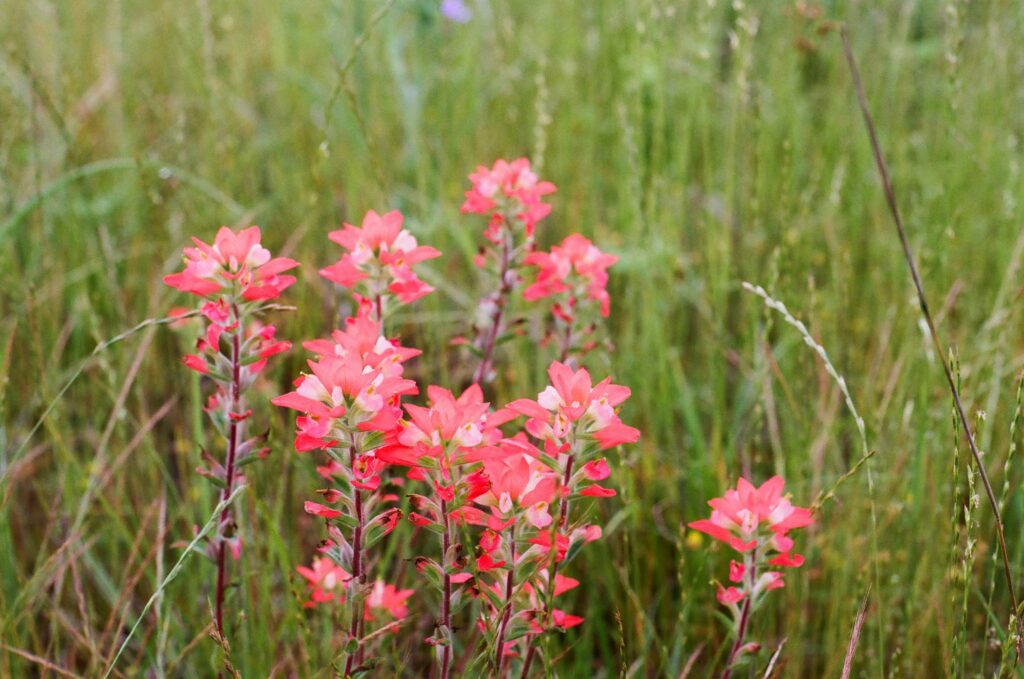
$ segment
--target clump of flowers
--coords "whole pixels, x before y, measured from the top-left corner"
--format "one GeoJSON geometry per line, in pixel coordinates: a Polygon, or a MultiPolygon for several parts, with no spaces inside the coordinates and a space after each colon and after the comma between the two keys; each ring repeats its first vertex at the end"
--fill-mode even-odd
{"type": "MultiPolygon", "coordinates": [[[[264,447],[265,435],[248,436],[248,431],[252,410],[246,405],[245,394],[271,357],[289,349],[290,343],[276,339],[275,326],[262,324],[260,319],[270,307],[267,302],[275,299],[296,281],[294,277],[281,274],[299,265],[295,260],[274,257],[262,246],[260,229],[254,226],[235,232],[225,226],[219,230],[212,245],[193,237],[194,247],[184,248],[185,270],[164,277],[164,284],[202,298],[199,308],[207,326],[196,343],[196,352],[183,357],[185,365],[212,380],[214,389],[205,409],[216,431],[223,437],[225,450],[221,459],[203,450],[204,465],[196,470],[220,489],[221,500],[225,502],[244,481],[241,469],[246,465],[267,455],[269,449],[264,447]]],[[[226,559],[228,552],[237,560],[240,556],[243,541],[231,508],[225,507],[215,530],[206,542],[206,552],[217,565],[215,592],[215,621],[218,633],[223,637],[225,596],[228,584],[226,559]]]]}
{"type": "Polygon", "coordinates": [[[523,291],[524,300],[531,301],[550,298],[555,327],[552,334],[558,340],[560,361],[566,362],[573,352],[586,353],[596,344],[593,339],[599,318],[606,318],[610,312],[610,298],[606,289],[608,278],[607,269],[618,260],[617,256],[601,252],[589,239],[577,233],[569,236],[559,245],[552,246],[550,253],[539,251],[528,254],[524,261],[525,265],[537,268],[536,280],[523,291]]]}
{"type": "MultiPolygon", "coordinates": [[[[521,524],[536,529],[525,541],[530,546],[515,561],[522,602],[516,606],[510,595],[505,598],[503,611],[511,611],[511,619],[523,621],[527,648],[524,660],[524,676],[537,648],[532,638],[542,633],[567,629],[584,621],[554,606],[555,597],[579,583],[558,573],[577,554],[582,546],[601,537],[601,527],[587,523],[583,514],[572,520],[571,501],[614,497],[617,491],[602,484],[611,476],[611,468],[601,451],[639,439],[639,431],[621,422],[617,409],[631,394],[628,388],[614,384],[607,378],[594,385],[587,369],[574,370],[561,362],[554,362],[549,368],[551,383],[534,399],[515,400],[505,408],[508,412],[527,417],[524,429],[544,446],[542,451],[518,437],[504,441],[507,448],[532,458],[524,470],[521,459],[509,458],[506,464],[519,467],[502,475],[512,482],[526,480],[517,499],[512,494],[519,485],[512,484],[506,500],[498,494],[498,509],[509,511],[519,506],[521,524]],[[549,508],[557,499],[557,512],[552,516],[549,508]],[[550,483],[555,483],[553,494],[546,491],[550,483]],[[548,472],[542,471],[539,465],[547,466],[548,472]]],[[[507,622],[499,626],[497,650],[503,658],[509,651],[503,633],[508,627],[507,622]]],[[[509,584],[505,592],[513,592],[509,584]]]]}
{"type": "Polygon", "coordinates": [[[273,258],[268,250],[260,245],[261,233],[259,227],[253,226],[240,230],[237,234],[227,227],[220,227],[212,246],[193,236],[194,247],[184,247],[185,270],[164,277],[164,283],[179,290],[207,298],[220,299],[222,295],[237,302],[248,302],[275,299],[296,281],[293,276],[281,274],[298,266],[298,262],[288,258],[273,258]]]}
{"type": "Polygon", "coordinates": [[[503,229],[515,229],[521,226],[527,239],[532,239],[536,223],[550,213],[552,207],[542,201],[543,197],[555,191],[556,187],[551,182],[541,181],[533,171],[528,158],[521,158],[511,161],[497,160],[491,168],[480,166],[468,176],[473,185],[465,195],[462,212],[489,216],[488,230],[485,235],[495,245],[502,245],[501,233],[503,229]]]}
{"type": "Polygon", "coordinates": [[[492,287],[478,303],[475,321],[475,337],[470,346],[480,361],[473,378],[474,383],[481,384],[492,380],[494,354],[508,324],[507,309],[512,292],[519,286],[524,259],[533,249],[536,223],[550,213],[551,206],[543,201],[543,197],[555,191],[554,183],[539,180],[525,157],[510,162],[500,159],[490,168],[482,166],[468,176],[473,186],[465,195],[462,212],[488,216],[488,223],[484,233],[487,242],[475,259],[476,264],[495,278],[492,287]]]}
{"type": "Polygon", "coordinates": [[[777,569],[800,567],[804,561],[804,557],[793,552],[794,542],[788,532],[807,526],[813,522],[810,510],[793,505],[783,493],[784,480],[776,475],[758,487],[740,477],[736,489],[727,490],[725,495],[707,502],[713,511],[710,518],[691,522],[689,526],[727,544],[740,555],[740,561],[731,560],[729,571],[730,586],[718,585],[717,600],[729,608],[733,618],[734,642],[728,656],[723,678],[727,678],[737,662],[743,655],[756,649],[758,644],[744,643],[751,616],[761,604],[767,592],[784,586],[784,572],[777,569]]]}
{"type": "MultiPolygon", "coordinates": [[[[311,590],[311,603],[346,603],[349,613],[349,639],[358,642],[365,621],[372,619],[371,608],[383,606],[393,611],[406,610],[394,604],[376,603],[393,600],[396,591],[392,585],[368,586],[370,566],[369,550],[395,528],[403,513],[391,505],[396,496],[384,492],[381,475],[385,465],[375,454],[400,416],[399,404],[401,397],[418,393],[415,383],[402,377],[402,363],[416,353],[388,340],[380,334],[380,323],[364,315],[346,320],[346,329],[333,332],[332,340],[316,340],[304,344],[320,358],[308,362],[309,372],[295,380],[296,390],[273,399],[274,404],[298,411],[295,447],[298,452],[325,451],[328,462],[316,469],[328,486],[318,491],[319,501],[306,501],[304,511],[326,520],[328,537],[318,550],[325,555],[314,562],[314,568],[298,571],[317,586],[311,590]],[[325,572],[338,595],[325,598],[316,594],[325,590],[322,579],[309,576],[325,572]]],[[[346,675],[355,670],[363,660],[363,647],[357,643],[346,656],[346,675]]],[[[412,593],[403,591],[403,601],[412,593]]]]}
{"type": "Polygon", "coordinates": [[[302,345],[318,358],[308,361],[309,372],[295,379],[295,390],[273,399],[274,404],[297,411],[295,447],[297,452],[321,451],[328,459],[316,469],[328,486],[318,491],[319,499],[304,502],[305,512],[325,520],[328,537],[322,544],[311,568],[299,567],[298,572],[309,581],[310,599],[307,605],[344,604],[349,619],[344,676],[368,668],[364,635],[366,623],[379,619],[382,612],[399,621],[408,614],[407,601],[415,592],[369,576],[373,569],[372,548],[395,529],[403,515],[383,475],[388,463],[380,453],[394,443],[402,413],[401,398],[418,394],[416,383],[403,377],[405,362],[421,353],[385,336],[384,318],[391,305],[413,302],[433,290],[414,273],[413,265],[441,254],[434,248],[418,245],[415,237],[402,228],[403,218],[397,210],[380,215],[370,210],[361,228],[348,225],[328,236],[348,250],[337,263],[320,271],[326,278],[353,290],[359,312],[328,338],[308,341],[302,345]]]}
{"type": "MultiPolygon", "coordinates": [[[[595,383],[587,370],[569,363],[586,353],[594,326],[608,315],[607,270],[616,260],[576,233],[547,252],[534,252],[535,228],[552,209],[544,200],[556,187],[539,179],[524,158],[476,169],[462,211],[486,216],[485,245],[475,263],[495,273],[495,284],[479,305],[473,348],[480,357],[474,380],[459,393],[437,384],[425,388],[425,402],[412,402],[420,388],[406,374],[406,363],[422,353],[385,333],[389,312],[434,290],[419,277],[416,266],[442,254],[417,242],[399,212],[367,213],[360,226],[345,224],[328,237],[344,249],[339,259],[319,273],[352,293],[355,312],[327,337],[302,342],[310,356],[292,388],[271,401],[295,413],[295,451],[315,459],[321,487],[303,501],[302,510],[323,524],[325,535],[309,563],[295,567],[306,586],[302,605],[341,621],[344,662],[336,671],[346,677],[369,674],[380,660],[374,651],[387,632],[397,631],[419,600],[436,601],[432,632],[426,640],[436,658],[437,679],[449,679],[453,672],[504,677],[512,669],[526,677],[535,658],[546,653],[538,639],[582,625],[583,618],[555,605],[556,599],[581,584],[562,572],[585,544],[601,538],[602,528],[586,521],[589,502],[615,496],[606,450],[637,441],[640,432],[622,422],[618,411],[631,392],[608,378],[595,383]],[[563,344],[559,360],[549,366],[550,384],[536,396],[493,409],[482,388],[494,375],[495,349],[511,325],[508,309],[526,266],[538,273],[523,295],[527,302],[549,298],[563,344]],[[379,561],[376,545],[402,525],[413,550],[395,572],[379,561]],[[417,597],[414,589],[403,587],[404,563],[412,564],[435,596],[417,597]]],[[[261,316],[295,279],[285,273],[298,264],[288,258],[274,258],[260,244],[260,231],[254,227],[237,232],[221,228],[212,246],[199,241],[185,251],[186,269],[165,279],[168,284],[203,298],[198,312],[205,320],[203,332],[184,364],[218,384],[205,409],[227,442],[223,460],[206,452],[200,473],[222,488],[225,499],[242,483],[241,466],[268,453],[263,436],[248,437],[245,430],[252,415],[242,397],[273,356],[291,348],[261,316]]],[[[239,554],[242,542],[229,507],[207,549],[218,564],[216,625],[222,632],[226,553],[239,554]]]]}
{"type": "MultiPolygon", "coordinates": [[[[494,446],[501,438],[499,427],[510,419],[511,414],[491,411],[478,385],[471,385],[458,397],[448,390],[437,386],[428,387],[429,406],[405,405],[408,417],[397,424],[394,444],[381,451],[380,458],[390,463],[413,467],[410,478],[425,481],[430,495],[410,494],[415,510],[409,517],[410,523],[438,534],[440,546],[439,561],[424,556],[417,559],[417,570],[426,575],[440,596],[440,613],[435,632],[427,641],[439,651],[439,678],[449,677],[454,654],[452,614],[454,604],[465,595],[456,588],[473,578],[457,526],[474,520],[476,516],[472,502],[491,489],[489,478],[475,464],[504,452],[494,446]]],[[[485,562],[485,566],[496,567],[493,563],[485,562]]]]}

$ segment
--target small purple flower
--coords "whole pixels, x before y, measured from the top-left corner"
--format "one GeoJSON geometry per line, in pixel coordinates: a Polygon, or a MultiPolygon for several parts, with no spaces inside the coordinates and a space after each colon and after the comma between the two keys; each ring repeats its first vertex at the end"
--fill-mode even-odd
{"type": "Polygon", "coordinates": [[[464,24],[468,22],[472,19],[472,12],[463,0],[441,0],[440,10],[443,16],[454,23],[464,24]]]}

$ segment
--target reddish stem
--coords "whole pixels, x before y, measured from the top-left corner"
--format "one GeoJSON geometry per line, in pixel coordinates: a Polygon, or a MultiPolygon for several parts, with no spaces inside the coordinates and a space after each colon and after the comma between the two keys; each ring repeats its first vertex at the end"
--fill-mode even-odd
{"type": "Polygon", "coordinates": [[[566,363],[569,357],[572,339],[572,323],[566,323],[565,331],[563,335],[559,361],[563,363],[566,363]]]}
{"type": "MultiPolygon", "coordinates": [[[[559,517],[557,528],[554,533],[550,550],[552,557],[552,564],[549,570],[550,573],[547,586],[546,619],[550,626],[551,620],[556,578],[558,570],[557,543],[557,536],[563,532],[568,524],[569,512],[569,503],[567,494],[563,494],[560,501],[559,517]]],[[[568,488],[571,479],[574,462],[574,454],[569,452],[561,487],[563,491],[568,488]]],[[[524,661],[523,672],[521,676],[525,678],[535,651],[534,645],[530,641],[526,658],[524,661]]]]}
{"type": "Polygon", "coordinates": [[[506,229],[501,250],[501,258],[499,286],[494,302],[494,311],[491,318],[491,325],[487,332],[485,342],[482,348],[483,356],[474,376],[474,382],[481,385],[492,368],[495,349],[506,304],[514,286],[514,282],[510,273],[512,262],[511,252],[512,248],[512,235],[510,230],[506,229]]]}
{"type": "Polygon", "coordinates": [[[505,601],[503,612],[496,639],[495,664],[497,677],[501,677],[504,658],[504,639],[511,615],[512,609],[512,600],[514,585],[515,555],[515,528],[514,523],[509,530],[510,554],[509,569],[506,577],[505,596],[505,601]]]}
{"type": "Polygon", "coordinates": [[[563,492],[568,489],[571,478],[574,462],[574,453],[569,453],[563,478],[562,485],[563,494],[560,503],[560,522],[559,529],[564,530],[568,523],[569,504],[568,495],[563,492]]]}
{"type": "Polygon", "coordinates": [[[737,630],[737,635],[728,657],[726,666],[720,679],[730,679],[733,665],[737,658],[741,648],[742,648],[750,617],[751,602],[753,597],[753,587],[756,580],[756,549],[754,554],[748,558],[746,573],[746,585],[747,593],[741,613],[739,626],[737,630]]]}
{"type": "Polygon", "coordinates": [[[451,585],[451,578],[448,571],[447,556],[451,546],[450,527],[446,501],[441,499],[441,512],[443,524],[442,542],[443,548],[442,560],[443,578],[442,612],[440,624],[446,635],[443,648],[440,672],[440,679],[448,679],[451,660],[451,645],[452,639],[450,615],[451,585]]]}
{"type": "MultiPolygon", "coordinates": [[[[357,602],[353,608],[349,631],[350,639],[359,639],[359,627],[363,612],[363,603],[361,597],[361,589],[365,583],[366,577],[362,567],[362,544],[363,520],[362,491],[354,487],[354,503],[357,523],[353,531],[352,547],[353,551],[352,572],[352,581],[354,585],[351,596],[357,602]]],[[[352,674],[359,649],[347,655],[345,667],[345,676],[352,674]]],[[[354,470],[357,453],[353,446],[350,451],[352,465],[354,470]]]]}
{"type": "Polygon", "coordinates": [[[569,485],[572,473],[574,461],[574,454],[569,452],[561,488],[563,493],[560,502],[559,519],[558,526],[551,549],[554,558],[548,583],[548,595],[547,599],[548,607],[547,616],[550,623],[555,587],[555,580],[558,572],[557,541],[558,534],[564,532],[569,522],[569,505],[568,494],[565,492],[569,485]]]}
{"type": "Polygon", "coordinates": [[[526,679],[535,654],[535,646],[531,643],[528,647],[527,654],[524,661],[520,677],[520,679],[526,679]]]}
{"type": "MultiPolygon", "coordinates": [[[[241,413],[241,340],[242,326],[238,311],[237,305],[233,304],[232,309],[236,326],[232,339],[232,382],[230,388],[230,403],[229,414],[241,413]]],[[[216,626],[219,634],[224,637],[223,617],[225,593],[227,585],[226,576],[226,565],[227,545],[223,535],[221,535],[217,556],[217,576],[215,596],[216,606],[216,626]]],[[[221,502],[226,501],[232,494],[235,478],[235,461],[238,444],[238,436],[239,422],[229,416],[228,448],[225,469],[225,487],[222,491],[221,502]]],[[[225,506],[220,517],[221,531],[230,519],[230,507],[225,506]]]]}

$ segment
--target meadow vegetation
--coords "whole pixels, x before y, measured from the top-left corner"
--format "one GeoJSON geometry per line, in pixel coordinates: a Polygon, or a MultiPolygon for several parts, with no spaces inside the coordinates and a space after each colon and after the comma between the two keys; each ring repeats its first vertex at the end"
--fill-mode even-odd
{"type": "MultiPolygon", "coordinates": [[[[306,365],[299,343],[338,328],[350,297],[317,273],[340,255],[326,234],[373,211],[401,210],[411,234],[444,254],[416,266],[433,293],[393,313],[387,329],[430,356],[408,362],[404,377],[461,391],[474,376],[453,336],[466,335],[485,280],[473,263],[486,219],[459,213],[470,171],[497,158],[529,157],[537,174],[558,185],[536,239],[545,250],[578,231],[618,259],[608,272],[610,350],[592,352],[586,367],[632,390],[619,415],[642,433],[639,442],[608,452],[617,496],[593,504],[604,537],[583,549],[570,568],[584,585],[561,596],[584,623],[552,637],[547,670],[560,677],[703,676],[720,671],[730,651],[728,618],[710,581],[725,581],[732,550],[686,524],[708,517],[707,502],[746,477],[759,484],[779,474],[794,504],[817,510],[796,539],[804,561],[758,611],[749,634],[764,646],[751,666],[760,677],[774,655],[776,676],[840,676],[861,609],[851,677],[994,675],[1007,658],[1010,607],[992,521],[945,383],[885,203],[836,29],[847,25],[919,269],[1000,504],[1018,593],[1024,566],[1024,459],[1015,450],[1021,436],[1022,304],[1021,155],[1024,6],[1009,2],[669,0],[478,1],[465,24],[449,20],[431,0],[231,3],[224,1],[0,2],[0,676],[102,676],[139,619],[110,676],[216,676],[226,654],[213,631],[213,565],[194,554],[151,602],[221,495],[195,473],[202,447],[223,446],[203,414],[208,382],[179,363],[197,334],[160,321],[186,297],[161,282],[182,267],[181,250],[192,234],[211,242],[219,226],[260,225],[265,247],[302,264],[270,320],[295,349],[273,357],[246,401],[268,436],[268,458],[245,469],[247,484],[233,510],[248,539],[230,586],[230,663],[243,676],[329,676],[339,657],[336,620],[307,608],[302,567],[323,537],[322,522],[302,511],[318,473],[293,451],[294,416],[272,404],[306,365]]],[[[499,405],[543,390],[556,352],[531,326],[497,348],[489,399],[499,405]]],[[[384,644],[381,675],[427,676],[428,651],[384,644]]],[[[378,548],[386,560],[411,538],[405,521],[378,548]]],[[[429,619],[429,597],[412,596],[409,609],[429,619]]]]}

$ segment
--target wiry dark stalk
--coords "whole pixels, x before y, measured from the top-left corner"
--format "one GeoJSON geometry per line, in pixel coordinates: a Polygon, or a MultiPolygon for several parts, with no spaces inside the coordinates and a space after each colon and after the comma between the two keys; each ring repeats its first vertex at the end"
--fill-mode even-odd
{"type": "Polygon", "coordinates": [[[496,676],[501,677],[504,655],[504,638],[510,620],[512,609],[512,599],[514,588],[515,555],[515,528],[514,524],[510,527],[509,534],[510,552],[509,569],[506,576],[505,597],[505,602],[496,640],[495,662],[496,676]]]}
{"type": "Polygon", "coordinates": [[[745,597],[735,640],[731,648],[721,679],[729,679],[735,662],[742,648],[749,622],[753,595],[753,589],[756,582],[756,559],[757,551],[755,550],[747,559],[747,565],[745,574],[747,596],[745,597]]]}
{"type": "MultiPolygon", "coordinates": [[[[362,564],[362,543],[363,521],[362,490],[353,487],[356,524],[353,530],[352,548],[353,552],[352,568],[353,596],[357,602],[352,608],[352,615],[349,632],[350,639],[359,639],[359,627],[363,614],[362,589],[366,579],[362,564]]],[[[345,676],[352,674],[359,651],[358,647],[355,652],[348,654],[345,666],[345,676]]],[[[355,466],[357,453],[354,445],[350,451],[353,470],[355,466]]]]}
{"type": "MultiPolygon", "coordinates": [[[[892,216],[908,267],[915,286],[919,305],[926,322],[931,340],[944,372],[954,402],[957,415],[964,429],[965,435],[992,511],[1009,595],[1014,615],[1019,611],[1000,510],[961,400],[957,385],[948,362],[926,299],[921,280],[906,234],[885,160],[880,147],[857,65],[845,25],[841,31],[844,52],[850,69],[855,91],[870,142],[875,162],[882,184],[889,210],[892,216]]],[[[1024,642],[1024,629],[1017,620],[1022,633],[1018,648],[1018,655],[1024,642]]]]}
{"type": "Polygon", "coordinates": [[[474,376],[474,382],[481,385],[489,373],[493,364],[493,359],[506,304],[514,286],[514,282],[510,273],[512,261],[512,234],[506,230],[503,236],[501,254],[501,263],[499,269],[499,287],[494,297],[494,310],[491,317],[491,325],[487,333],[482,349],[482,357],[474,376]]]}
{"type": "MultiPolygon", "coordinates": [[[[230,401],[229,414],[241,414],[241,335],[243,329],[237,305],[233,304],[232,309],[236,327],[232,337],[232,382],[230,386],[230,401]]],[[[224,602],[227,584],[226,569],[227,544],[222,533],[217,554],[217,575],[215,597],[215,611],[217,631],[221,637],[225,637],[223,622],[224,602]]],[[[238,444],[238,431],[240,422],[229,415],[228,447],[225,468],[225,486],[221,494],[221,501],[226,500],[234,490],[235,472],[235,462],[238,444]]],[[[220,520],[221,530],[230,522],[230,508],[226,506],[221,514],[220,520]]]]}
{"type": "Polygon", "coordinates": [[[866,616],[871,593],[870,588],[865,595],[856,617],[848,646],[840,679],[848,679],[851,673],[852,669],[854,655],[861,633],[866,616]]]}
{"type": "Polygon", "coordinates": [[[562,338],[562,344],[559,357],[559,362],[566,363],[570,355],[572,339],[572,323],[566,323],[566,328],[562,338]]]}
{"type": "MultiPolygon", "coordinates": [[[[553,602],[555,586],[555,579],[558,569],[557,546],[557,542],[553,541],[551,548],[554,558],[548,584],[548,609],[547,613],[550,618],[553,602]]],[[[557,531],[555,531],[555,536],[556,540],[559,533],[564,532],[569,522],[569,501],[567,495],[563,494],[560,501],[559,518],[557,531]]],[[[562,485],[562,489],[568,488],[572,474],[574,462],[574,453],[569,453],[563,478],[562,485]]]]}
{"type": "Polygon", "coordinates": [[[443,551],[442,558],[443,577],[442,610],[440,624],[446,637],[444,640],[439,679],[448,679],[449,675],[452,654],[451,649],[452,638],[451,627],[451,577],[448,571],[447,558],[451,543],[449,519],[446,500],[441,499],[441,512],[443,525],[442,540],[443,551]]]}
{"type": "MultiPolygon", "coordinates": [[[[569,503],[567,495],[562,495],[559,507],[559,519],[553,532],[552,541],[549,551],[551,555],[551,565],[549,569],[549,574],[546,595],[546,609],[547,624],[551,623],[556,578],[559,564],[557,546],[557,536],[564,531],[569,523],[569,503]]],[[[574,463],[574,454],[570,452],[567,460],[562,482],[563,489],[568,487],[571,479],[574,463]]],[[[523,667],[522,677],[526,677],[530,664],[535,653],[535,646],[531,640],[528,644],[528,650],[523,667]]]]}
{"type": "MultiPolygon", "coordinates": [[[[559,530],[564,530],[568,524],[569,516],[569,501],[567,496],[563,495],[560,500],[560,509],[559,530]]],[[[574,454],[570,452],[567,459],[565,471],[563,476],[562,485],[563,489],[568,488],[572,475],[574,463],[574,454]]]]}
{"type": "Polygon", "coordinates": [[[520,676],[520,679],[525,679],[528,677],[530,668],[535,654],[535,646],[531,643],[528,648],[527,654],[526,654],[520,676]]]}

